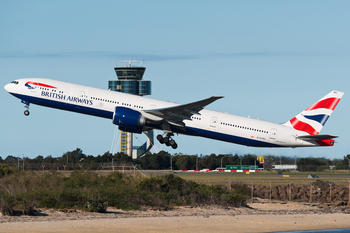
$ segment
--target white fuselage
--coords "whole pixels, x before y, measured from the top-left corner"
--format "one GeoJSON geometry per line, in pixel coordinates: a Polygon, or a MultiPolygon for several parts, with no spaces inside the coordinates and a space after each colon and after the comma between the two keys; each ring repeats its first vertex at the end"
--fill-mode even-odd
{"type": "MultiPolygon", "coordinates": [[[[22,79],[16,80],[17,83],[6,84],[5,89],[10,93],[18,98],[30,103],[60,109],[112,119],[117,106],[127,107],[136,111],[164,108],[179,105],[174,103],[152,99],[140,96],[69,83],[60,81],[47,79],[32,78],[30,79],[22,79]],[[38,83],[43,83],[48,84],[45,86],[35,85],[38,83]],[[29,81],[30,85],[26,85],[29,81]]],[[[284,125],[269,122],[220,112],[203,109],[199,113],[201,115],[193,115],[191,120],[184,120],[185,128],[173,126],[172,131],[176,133],[205,137],[249,146],[264,147],[292,147],[317,146],[319,145],[313,142],[296,139],[296,136],[307,135],[307,133],[284,125]]],[[[151,125],[145,125],[145,128],[152,128],[161,129],[161,127],[153,124],[151,125]]]]}

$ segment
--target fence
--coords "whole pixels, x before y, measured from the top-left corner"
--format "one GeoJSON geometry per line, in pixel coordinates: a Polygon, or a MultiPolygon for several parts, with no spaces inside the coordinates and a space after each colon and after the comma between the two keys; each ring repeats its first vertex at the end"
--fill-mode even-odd
{"type": "Polygon", "coordinates": [[[23,171],[26,170],[43,170],[41,171],[50,170],[74,170],[78,169],[83,170],[83,169],[94,170],[125,170],[129,169],[130,170],[135,169],[133,168],[137,166],[132,163],[114,163],[111,162],[107,163],[7,163],[5,164],[11,167],[18,167],[18,169],[23,171]]]}
{"type": "Polygon", "coordinates": [[[319,203],[349,202],[350,198],[350,180],[346,179],[330,179],[326,181],[318,180],[311,182],[305,179],[301,180],[286,180],[282,181],[277,179],[269,180],[206,180],[194,180],[193,181],[210,185],[225,185],[230,189],[236,185],[234,184],[242,184],[247,186],[251,191],[250,195],[252,199],[255,197],[266,199],[270,201],[274,200],[283,201],[288,201],[307,202],[311,204],[316,202],[319,203]]]}
{"type": "Polygon", "coordinates": [[[350,172],[350,166],[345,165],[339,166],[340,165],[335,166],[331,165],[299,165],[279,164],[265,164],[264,167],[264,169],[283,170],[287,170],[294,171],[296,170],[302,172],[315,172],[330,171],[341,170],[350,172]]]}

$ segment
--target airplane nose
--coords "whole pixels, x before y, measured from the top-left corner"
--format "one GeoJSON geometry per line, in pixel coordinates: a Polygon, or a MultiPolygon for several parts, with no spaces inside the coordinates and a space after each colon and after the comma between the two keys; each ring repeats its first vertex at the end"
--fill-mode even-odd
{"type": "Polygon", "coordinates": [[[4,88],[8,93],[10,88],[10,86],[9,88],[10,84],[8,84],[4,86],[4,88]]]}

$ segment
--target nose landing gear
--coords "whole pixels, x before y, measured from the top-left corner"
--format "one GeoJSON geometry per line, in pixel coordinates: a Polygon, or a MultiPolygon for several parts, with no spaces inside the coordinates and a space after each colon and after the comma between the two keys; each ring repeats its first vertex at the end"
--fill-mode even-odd
{"type": "Polygon", "coordinates": [[[29,104],[31,104],[27,101],[23,100],[21,102],[25,104],[25,106],[23,106],[27,109],[24,111],[24,115],[27,116],[30,114],[29,109],[29,104]]]}
{"type": "Polygon", "coordinates": [[[167,134],[164,138],[160,133],[158,136],[157,134],[157,139],[161,144],[165,144],[166,146],[170,146],[174,149],[176,149],[178,146],[176,142],[174,141],[176,140],[171,139],[172,134],[171,136],[171,134],[167,134]]]}
{"type": "Polygon", "coordinates": [[[30,114],[29,109],[29,103],[25,105],[26,110],[24,111],[24,115],[27,116],[30,114]]]}

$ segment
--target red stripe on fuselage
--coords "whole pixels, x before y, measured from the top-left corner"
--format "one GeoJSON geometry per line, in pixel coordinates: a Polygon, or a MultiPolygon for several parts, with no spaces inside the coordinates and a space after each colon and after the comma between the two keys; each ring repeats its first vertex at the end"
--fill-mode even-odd
{"type": "Polygon", "coordinates": [[[56,87],[41,83],[39,83],[30,81],[25,84],[28,84],[37,85],[38,86],[50,88],[56,88],[56,87]]]}
{"type": "Polygon", "coordinates": [[[340,98],[329,98],[318,102],[306,109],[305,111],[314,110],[314,109],[323,108],[327,109],[334,110],[340,100],[340,98]]]}
{"type": "Polygon", "coordinates": [[[295,117],[294,118],[290,120],[291,125],[292,123],[293,128],[295,128],[297,130],[303,131],[309,133],[311,135],[315,135],[319,134],[319,132],[315,130],[312,126],[306,123],[299,120],[295,117]]]}

